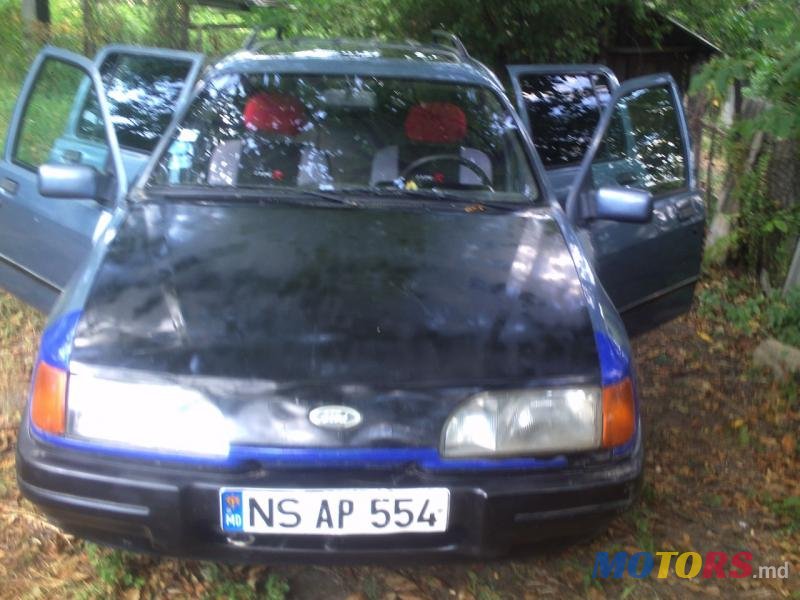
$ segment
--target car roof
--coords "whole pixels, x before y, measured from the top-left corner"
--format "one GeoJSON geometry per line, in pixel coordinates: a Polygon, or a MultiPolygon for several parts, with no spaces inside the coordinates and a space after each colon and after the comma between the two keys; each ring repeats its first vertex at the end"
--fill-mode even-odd
{"type": "Polygon", "coordinates": [[[255,43],[226,57],[214,66],[212,75],[233,72],[257,72],[261,71],[329,75],[357,75],[450,81],[456,83],[500,87],[496,77],[488,68],[457,49],[438,44],[424,44],[412,41],[396,43],[373,40],[335,39],[292,39],[283,41],[273,40],[255,43]]]}

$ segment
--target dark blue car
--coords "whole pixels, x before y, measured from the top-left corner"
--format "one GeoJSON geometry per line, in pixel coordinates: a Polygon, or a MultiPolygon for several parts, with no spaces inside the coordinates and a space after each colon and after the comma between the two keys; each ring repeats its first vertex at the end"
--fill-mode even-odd
{"type": "Polygon", "coordinates": [[[496,77],[453,40],[436,44],[355,42],[257,42],[209,68],[198,55],[123,47],[106,48],[94,63],[65,51],[47,48],[35,62],[16,109],[0,170],[0,285],[49,314],[19,436],[18,475],[21,491],[66,530],[87,538],[142,551],[224,560],[371,560],[455,555],[490,556],[542,539],[589,536],[634,501],[642,474],[643,448],[639,397],[628,337],[687,311],[699,272],[705,221],[680,96],[671,77],[660,74],[619,85],[610,70],[591,66],[511,67],[516,110],[496,77]]]}

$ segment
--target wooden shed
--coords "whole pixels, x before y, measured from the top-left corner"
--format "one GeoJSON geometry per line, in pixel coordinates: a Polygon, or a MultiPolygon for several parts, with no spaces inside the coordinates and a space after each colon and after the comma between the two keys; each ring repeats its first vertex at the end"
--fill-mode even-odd
{"type": "Polygon", "coordinates": [[[660,38],[656,43],[651,34],[638,30],[630,16],[623,11],[618,14],[615,40],[602,49],[596,61],[607,65],[623,80],[644,75],[661,72],[670,72],[684,91],[688,89],[691,78],[705,62],[714,56],[722,53],[721,49],[707,39],[670,16],[652,9],[648,16],[662,33],[660,38]]]}

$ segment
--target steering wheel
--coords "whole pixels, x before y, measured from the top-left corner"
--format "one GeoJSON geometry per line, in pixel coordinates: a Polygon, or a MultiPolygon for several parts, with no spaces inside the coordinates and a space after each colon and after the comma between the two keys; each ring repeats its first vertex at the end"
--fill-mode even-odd
{"type": "Polygon", "coordinates": [[[452,154],[441,154],[437,155],[432,155],[418,159],[407,166],[400,175],[400,179],[407,180],[415,174],[422,167],[430,163],[442,161],[456,162],[466,167],[480,178],[483,186],[493,192],[493,188],[491,180],[481,167],[472,161],[461,156],[452,154]]]}

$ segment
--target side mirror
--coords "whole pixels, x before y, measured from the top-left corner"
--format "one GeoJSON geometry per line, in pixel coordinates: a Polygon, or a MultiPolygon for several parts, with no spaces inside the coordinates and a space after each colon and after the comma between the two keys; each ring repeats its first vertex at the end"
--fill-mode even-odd
{"type": "Polygon", "coordinates": [[[599,219],[635,223],[646,223],[652,219],[653,209],[653,197],[649,192],[637,189],[620,187],[609,187],[599,188],[595,194],[593,217],[599,219]]]}
{"type": "Polygon", "coordinates": [[[63,199],[91,199],[104,204],[108,199],[110,187],[110,177],[99,172],[93,167],[85,165],[63,164],[44,164],[39,167],[38,174],[38,184],[39,192],[42,196],[63,199]]]}

